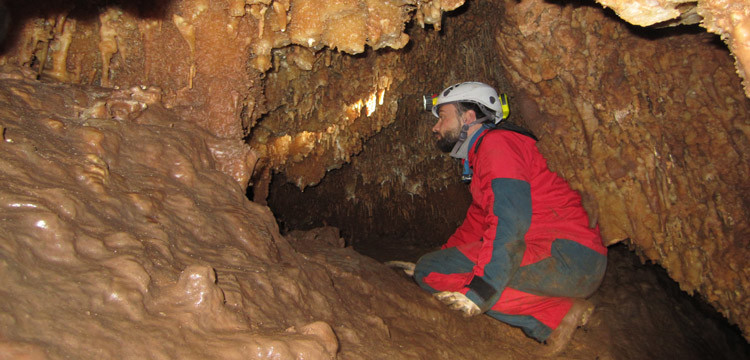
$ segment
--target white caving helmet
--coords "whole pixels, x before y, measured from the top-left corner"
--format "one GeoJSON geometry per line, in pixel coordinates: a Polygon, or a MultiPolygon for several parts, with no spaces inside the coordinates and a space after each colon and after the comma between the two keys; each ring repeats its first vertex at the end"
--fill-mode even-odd
{"type": "MultiPolygon", "coordinates": [[[[426,110],[430,110],[434,116],[439,117],[438,113],[438,109],[440,105],[448,103],[463,102],[471,102],[479,105],[480,109],[484,112],[485,121],[490,120],[496,125],[501,121],[509,116],[509,108],[506,94],[498,94],[495,89],[485,83],[477,82],[465,82],[453,85],[445,89],[436,96],[430,98],[424,97],[424,106],[426,110]]],[[[477,118],[482,118],[481,114],[477,114],[477,118]]]]}

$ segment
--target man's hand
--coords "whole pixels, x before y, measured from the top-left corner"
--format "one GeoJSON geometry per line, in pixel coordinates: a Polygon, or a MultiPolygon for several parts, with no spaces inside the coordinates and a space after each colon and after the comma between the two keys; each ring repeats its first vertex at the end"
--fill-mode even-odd
{"type": "Polygon", "coordinates": [[[465,317],[469,317],[481,314],[481,311],[479,307],[462,293],[458,292],[443,291],[433,294],[433,296],[453,310],[461,311],[465,317]]]}
{"type": "Polygon", "coordinates": [[[415,263],[408,262],[402,261],[387,261],[389,262],[385,262],[385,265],[392,268],[397,268],[401,269],[409,276],[414,277],[415,263]]]}

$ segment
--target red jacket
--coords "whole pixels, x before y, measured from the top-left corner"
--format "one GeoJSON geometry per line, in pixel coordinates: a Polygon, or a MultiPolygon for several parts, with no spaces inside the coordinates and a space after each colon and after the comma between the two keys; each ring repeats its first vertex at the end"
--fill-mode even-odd
{"type": "Polygon", "coordinates": [[[471,292],[477,288],[477,284],[487,292],[487,284],[499,295],[517,268],[549,257],[551,244],[556,239],[569,239],[605,255],[607,250],[602,243],[598,228],[590,228],[588,217],[581,204],[579,194],[571,189],[565,180],[549,170],[546,160],[537,149],[534,139],[516,132],[501,129],[489,130],[482,127],[482,132],[469,147],[468,163],[473,173],[470,188],[473,199],[464,221],[442,248],[447,248],[482,241],[478,259],[473,271],[473,276],[467,284],[469,298],[478,299],[471,292]]]}

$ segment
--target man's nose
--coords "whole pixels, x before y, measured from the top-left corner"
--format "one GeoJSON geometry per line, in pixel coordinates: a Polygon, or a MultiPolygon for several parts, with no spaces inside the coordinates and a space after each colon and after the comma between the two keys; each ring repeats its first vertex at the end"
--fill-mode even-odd
{"type": "Polygon", "coordinates": [[[438,126],[440,122],[438,122],[440,121],[436,122],[434,126],[432,127],[432,131],[433,133],[437,133],[438,131],[438,126]]]}

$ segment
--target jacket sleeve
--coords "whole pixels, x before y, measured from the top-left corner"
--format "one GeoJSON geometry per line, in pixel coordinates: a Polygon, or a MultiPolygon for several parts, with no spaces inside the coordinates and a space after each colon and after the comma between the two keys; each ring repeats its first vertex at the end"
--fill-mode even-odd
{"type": "Polygon", "coordinates": [[[477,304],[483,312],[496,303],[511,277],[519,267],[525,250],[524,237],[531,224],[532,208],[530,181],[530,163],[526,144],[511,135],[504,134],[484,143],[476,158],[474,181],[480,181],[482,199],[480,203],[484,208],[486,227],[483,236],[483,241],[476,265],[473,269],[473,276],[467,286],[467,297],[477,304]]]}
{"type": "Polygon", "coordinates": [[[472,201],[465,218],[462,224],[456,230],[441,248],[443,249],[480,241],[483,235],[483,228],[484,218],[482,215],[482,209],[476,202],[472,201]]]}

